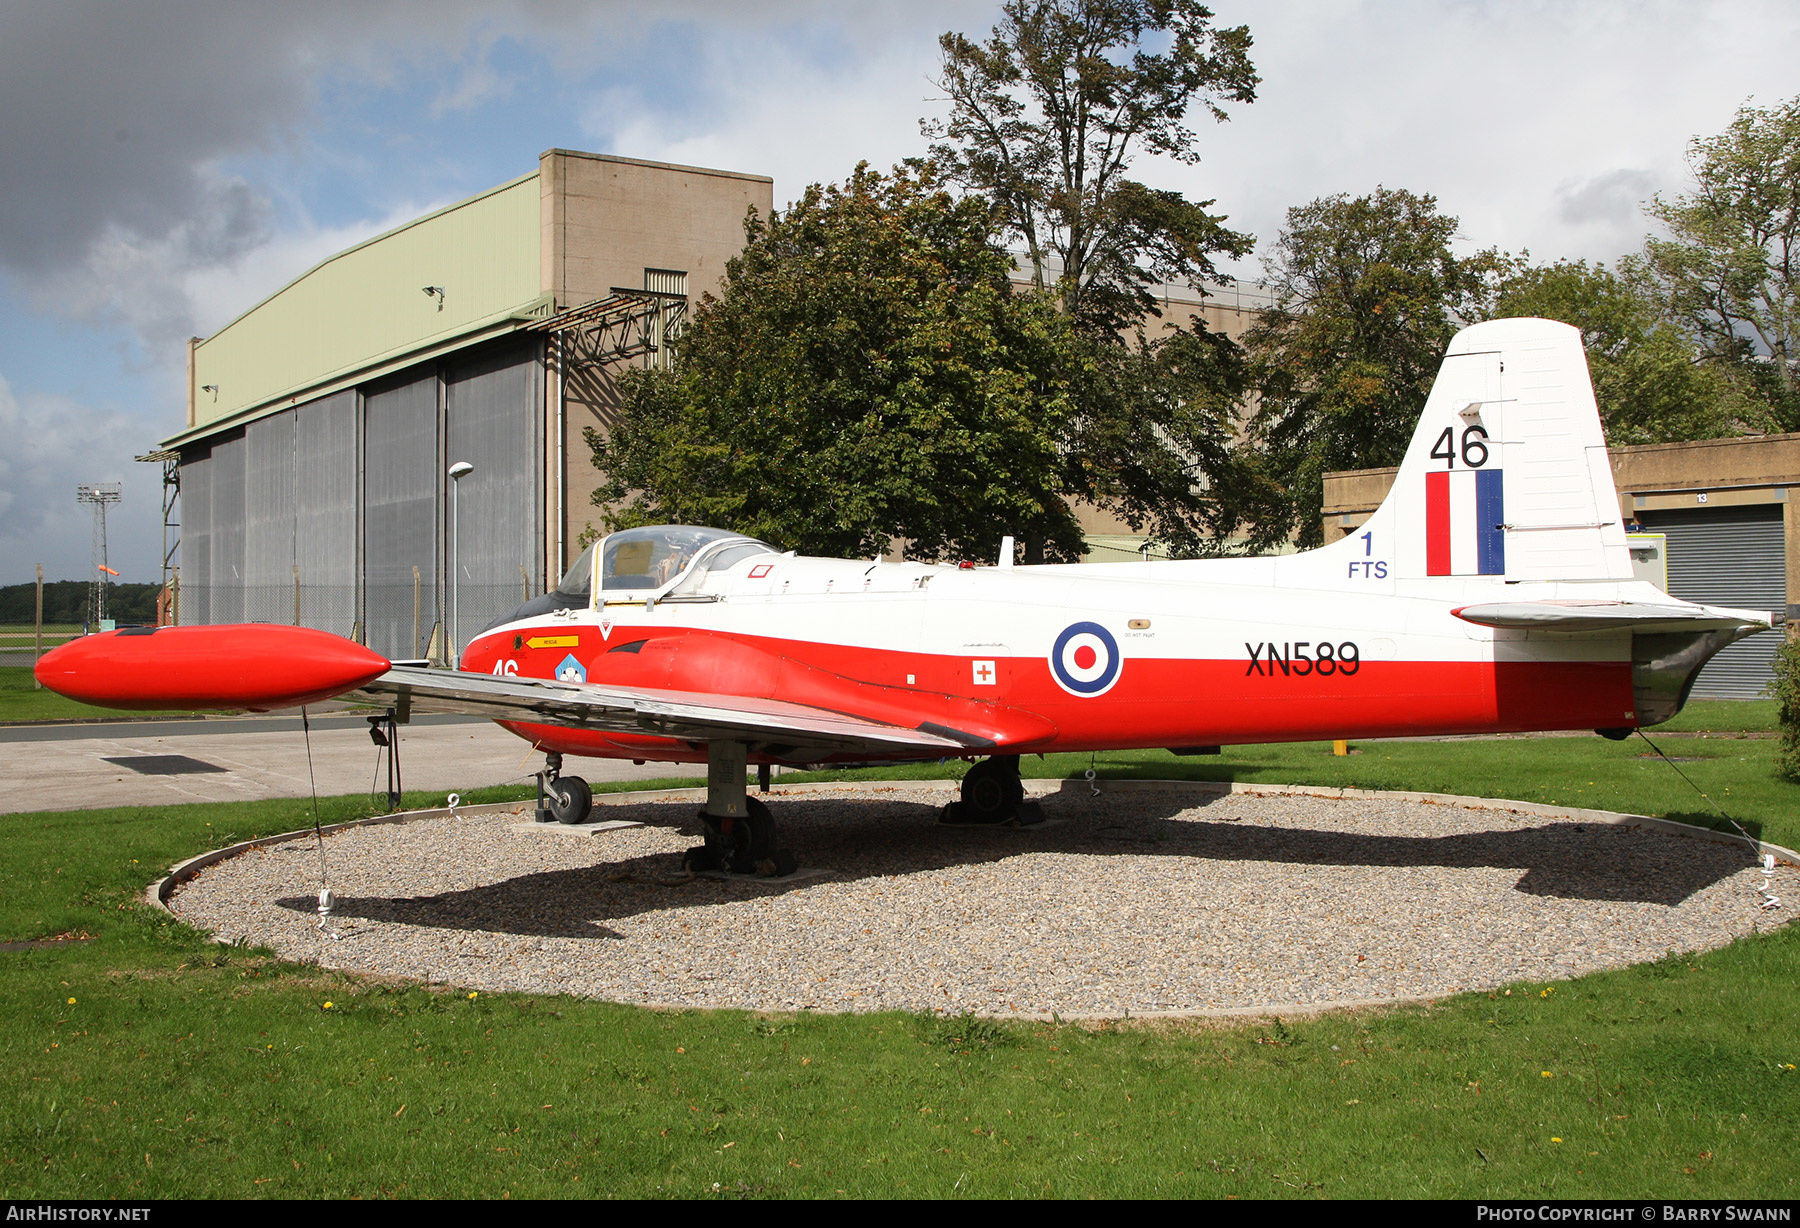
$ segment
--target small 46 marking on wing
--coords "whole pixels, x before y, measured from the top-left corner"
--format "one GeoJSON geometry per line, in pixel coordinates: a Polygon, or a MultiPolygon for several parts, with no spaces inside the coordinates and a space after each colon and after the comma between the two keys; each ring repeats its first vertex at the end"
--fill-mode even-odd
{"type": "Polygon", "coordinates": [[[1360,670],[1360,647],[1353,641],[1298,641],[1278,643],[1244,644],[1249,657],[1245,676],[1255,674],[1273,677],[1279,669],[1281,676],[1318,674],[1322,676],[1337,674],[1352,676],[1360,670]]]}

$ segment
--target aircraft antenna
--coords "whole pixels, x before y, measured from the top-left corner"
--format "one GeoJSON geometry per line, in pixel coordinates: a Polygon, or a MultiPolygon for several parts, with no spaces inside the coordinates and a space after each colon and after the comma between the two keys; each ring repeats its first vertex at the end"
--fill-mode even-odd
{"type": "Polygon", "coordinates": [[[106,520],[106,510],[109,505],[120,502],[122,498],[121,484],[115,482],[77,485],[77,501],[93,505],[92,566],[92,579],[88,611],[90,627],[98,631],[107,617],[106,598],[106,581],[109,574],[114,574],[108,566],[106,520]]]}

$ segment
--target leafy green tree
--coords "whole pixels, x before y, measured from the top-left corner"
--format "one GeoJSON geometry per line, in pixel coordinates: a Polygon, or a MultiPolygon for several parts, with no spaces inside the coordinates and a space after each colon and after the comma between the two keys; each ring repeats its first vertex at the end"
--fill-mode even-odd
{"type": "Polygon", "coordinates": [[[1581,329],[1594,389],[1609,444],[1632,444],[1715,438],[1737,433],[1734,417],[1743,400],[1716,366],[1706,365],[1692,340],[1663,316],[1654,293],[1638,279],[1613,273],[1602,264],[1562,261],[1553,265],[1520,269],[1501,286],[1492,310],[1495,317],[1534,316],[1562,321],[1581,329]]]}
{"type": "Polygon", "coordinates": [[[609,435],[588,434],[603,481],[594,496],[610,528],[666,520],[732,527],[812,554],[847,555],[880,552],[897,536],[916,557],[991,557],[1004,534],[1020,537],[1026,562],[1078,558],[1085,545],[1073,507],[1083,502],[1102,507],[1181,554],[1203,553],[1232,528],[1255,482],[1223,481],[1237,463],[1231,448],[1243,383],[1240,353],[1224,336],[1183,331],[1154,344],[1081,330],[1048,293],[1021,291],[1010,282],[1011,258],[995,241],[991,207],[981,197],[952,198],[927,170],[881,175],[864,167],[843,187],[814,187],[786,213],[748,221],[746,249],[729,264],[720,298],[702,303],[681,342],[672,372],[634,371],[622,382],[623,414],[609,435]]]}
{"type": "Polygon", "coordinates": [[[1010,0],[986,44],[953,32],[943,35],[941,84],[953,105],[947,122],[924,122],[934,169],[991,202],[1001,237],[1024,247],[1035,287],[1052,295],[1075,331],[1064,339],[1065,370],[1076,404],[1060,435],[1061,489],[1068,498],[1104,507],[1177,554],[1206,553],[1239,521],[1246,495],[1263,488],[1242,478],[1232,445],[1243,382],[1242,356],[1227,338],[1196,328],[1149,330],[1144,322],[1158,313],[1150,288],[1158,281],[1200,283],[1219,254],[1244,255],[1253,240],[1228,228],[1209,206],[1131,179],[1128,172],[1140,153],[1190,164],[1199,160],[1186,116],[1194,106],[1223,121],[1223,103],[1254,101],[1255,78],[1247,28],[1214,29],[1210,10],[1191,0],[1010,0]]]}
{"type": "Polygon", "coordinates": [[[1219,553],[1229,535],[1268,501],[1270,489],[1237,448],[1242,401],[1247,384],[1242,350],[1222,334],[1178,329],[1152,341],[1140,327],[1129,340],[1072,329],[1067,347],[1073,358],[1070,378],[1077,408],[1068,420],[1062,440],[1064,495],[1105,509],[1163,546],[1173,558],[1219,553]]]}
{"type": "Polygon", "coordinates": [[[728,527],[815,555],[877,555],[899,536],[918,557],[992,557],[1005,533],[1035,541],[1039,557],[1078,558],[1083,536],[1062,491],[1065,467],[1060,445],[1074,412],[1068,325],[1045,298],[1012,291],[1009,257],[993,243],[989,205],[981,198],[954,199],[928,176],[879,174],[862,166],[844,186],[812,187],[788,211],[747,221],[746,246],[730,263],[720,296],[700,304],[670,372],[638,371],[623,382],[623,415],[608,437],[588,435],[604,482],[594,497],[612,526],[675,520],[728,527]]]}
{"type": "Polygon", "coordinates": [[[1773,660],[1773,678],[1766,691],[1778,702],[1778,721],[1780,741],[1776,764],[1777,774],[1789,780],[1800,784],[1800,638],[1789,634],[1773,660]]]}
{"type": "Polygon", "coordinates": [[[1036,286],[1055,289],[1067,314],[1100,331],[1128,329],[1155,308],[1147,288],[1156,281],[1194,282],[1211,273],[1214,254],[1244,255],[1253,239],[1231,230],[1201,202],[1130,179],[1126,175],[1139,151],[1189,164],[1199,161],[1185,117],[1196,103],[1217,121],[1227,118],[1221,102],[1252,102],[1258,80],[1248,55],[1252,40],[1247,28],[1214,29],[1210,10],[1191,0],[1010,0],[985,45],[953,32],[942,35],[941,85],[953,104],[948,121],[923,123],[933,158],[951,180],[990,198],[1010,238],[1024,244],[1036,286]],[[1145,40],[1168,43],[1160,55],[1144,49],[1145,40]]]}
{"type": "Polygon", "coordinates": [[[1777,758],[1777,772],[1788,780],[1800,783],[1800,639],[1790,634],[1778,651],[1773,664],[1773,678],[1767,690],[1778,702],[1778,719],[1781,743],[1777,758]]]}
{"type": "Polygon", "coordinates": [[[1323,473],[1398,464],[1451,338],[1461,322],[1485,316],[1498,282],[1514,263],[1491,249],[1460,259],[1450,248],[1459,220],[1439,212],[1435,197],[1379,187],[1373,194],[1354,198],[1339,193],[1291,210],[1264,269],[1279,302],[1244,336],[1259,402],[1247,426],[1264,477],[1286,493],[1259,516],[1251,541],[1267,548],[1295,537],[1302,547],[1320,544],[1323,473]]]}
{"type": "MultiPolygon", "coordinates": [[[[91,599],[91,585],[85,581],[46,581],[43,592],[44,621],[48,624],[81,625],[87,617],[91,599]]],[[[106,586],[108,614],[122,624],[154,623],[157,596],[162,585],[143,583],[118,583],[109,581],[106,586]]],[[[32,624],[35,617],[36,587],[34,583],[0,586],[0,623],[32,624]]]]}
{"type": "Polygon", "coordinates": [[[1645,263],[1661,287],[1669,314],[1688,329],[1712,358],[1736,373],[1741,389],[1764,404],[1770,425],[1785,430],[1800,430],[1800,271],[1800,97],[1772,108],[1742,107],[1725,133],[1691,143],[1688,159],[1695,190],[1669,199],[1659,195],[1646,210],[1667,228],[1668,238],[1652,236],[1646,240],[1645,263]]]}

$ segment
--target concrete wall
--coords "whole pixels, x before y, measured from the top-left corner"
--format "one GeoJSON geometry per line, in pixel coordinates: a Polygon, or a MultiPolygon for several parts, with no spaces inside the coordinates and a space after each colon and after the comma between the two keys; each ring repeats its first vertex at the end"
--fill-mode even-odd
{"type": "Polygon", "coordinates": [[[1261,312],[1273,304],[1273,296],[1259,287],[1242,285],[1226,285],[1207,282],[1204,297],[1188,286],[1161,285],[1151,288],[1157,297],[1161,320],[1147,320],[1147,329],[1153,337],[1172,325],[1189,330],[1197,319],[1210,332],[1222,332],[1237,341],[1256,321],[1261,312]]]}
{"type": "MultiPolygon", "coordinates": [[[[1624,516],[1629,520],[1639,511],[1751,504],[1783,503],[1787,585],[1790,601],[1800,592],[1800,509],[1794,497],[1800,496],[1800,433],[1757,437],[1624,447],[1609,450],[1624,516]]],[[[1789,619],[1800,617],[1800,610],[1790,603],[1789,619]]]]}
{"type": "MultiPolygon", "coordinates": [[[[768,177],[554,149],[542,154],[538,179],[541,206],[541,287],[554,296],[558,308],[574,307],[606,297],[615,289],[644,289],[647,268],[685,272],[690,303],[719,290],[727,261],[742,249],[746,214],[753,208],[766,219],[773,209],[773,181],[768,177]]],[[[572,372],[561,382],[562,454],[559,473],[552,448],[551,492],[561,485],[563,548],[547,570],[557,576],[577,551],[576,539],[600,517],[590,498],[598,480],[583,433],[590,426],[604,433],[614,420],[618,405],[612,372],[572,372]]],[[[557,380],[549,382],[549,438],[556,438],[557,380]]],[[[556,525],[547,535],[555,555],[556,525]]]]}

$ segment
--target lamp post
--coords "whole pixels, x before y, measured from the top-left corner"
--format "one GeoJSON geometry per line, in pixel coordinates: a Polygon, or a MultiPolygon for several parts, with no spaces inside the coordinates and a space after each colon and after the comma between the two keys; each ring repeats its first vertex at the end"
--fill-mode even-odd
{"type": "Polygon", "coordinates": [[[460,618],[459,614],[460,548],[459,507],[458,492],[461,479],[473,471],[474,465],[465,461],[453,464],[447,473],[451,480],[452,511],[451,634],[452,668],[460,668],[460,618]]]}

